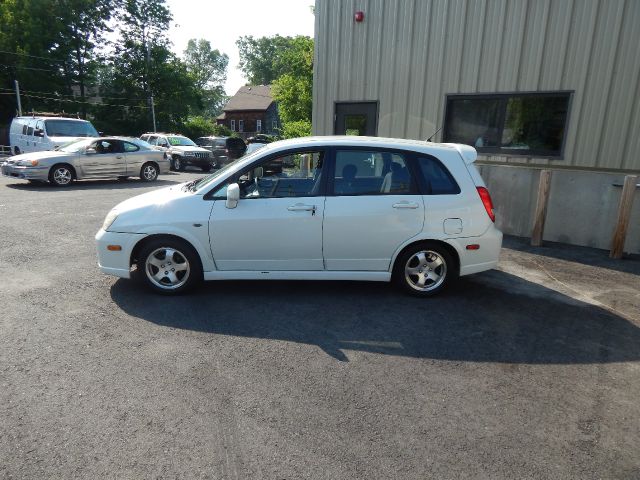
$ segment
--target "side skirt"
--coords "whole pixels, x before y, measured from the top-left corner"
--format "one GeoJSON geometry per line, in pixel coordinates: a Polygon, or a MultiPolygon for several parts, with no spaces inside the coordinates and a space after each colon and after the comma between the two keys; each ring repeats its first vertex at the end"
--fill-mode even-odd
{"type": "Polygon", "coordinates": [[[391,278],[391,272],[344,271],[209,271],[204,273],[204,280],[305,280],[364,281],[370,281],[389,282],[391,278]]]}

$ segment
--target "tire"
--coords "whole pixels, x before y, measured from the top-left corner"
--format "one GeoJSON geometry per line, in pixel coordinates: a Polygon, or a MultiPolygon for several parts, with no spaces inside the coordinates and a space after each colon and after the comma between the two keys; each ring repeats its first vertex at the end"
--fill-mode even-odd
{"type": "Polygon", "coordinates": [[[210,165],[206,166],[204,166],[200,167],[203,172],[207,173],[211,171],[212,170],[212,166],[210,165]]]}
{"type": "Polygon", "coordinates": [[[152,182],[157,180],[159,173],[158,168],[155,164],[151,163],[146,163],[141,167],[140,176],[141,180],[145,182],[152,182]]]}
{"type": "Polygon", "coordinates": [[[173,157],[173,169],[176,171],[184,171],[185,168],[184,161],[177,155],[173,157]]]}
{"type": "Polygon", "coordinates": [[[75,177],[75,173],[73,169],[74,168],[67,164],[56,164],[50,169],[49,176],[49,182],[54,186],[58,187],[62,187],[69,186],[73,181],[75,177]]]}
{"type": "Polygon", "coordinates": [[[153,291],[165,295],[176,295],[189,291],[202,282],[202,266],[197,252],[186,242],[176,238],[157,238],[151,240],[142,247],[138,256],[138,270],[140,279],[153,291]]]}
{"type": "Polygon", "coordinates": [[[439,244],[431,242],[425,242],[411,246],[399,255],[394,265],[393,278],[394,283],[407,293],[415,296],[426,297],[435,295],[443,290],[448,285],[458,277],[457,265],[448,250],[439,244]]]}

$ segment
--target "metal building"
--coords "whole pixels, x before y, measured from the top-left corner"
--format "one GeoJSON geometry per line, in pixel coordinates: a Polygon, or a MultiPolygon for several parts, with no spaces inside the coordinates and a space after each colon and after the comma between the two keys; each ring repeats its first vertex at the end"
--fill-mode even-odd
{"type": "MultiPolygon", "coordinates": [[[[365,134],[425,140],[437,132],[433,140],[469,143],[478,149],[483,175],[491,188],[504,232],[529,236],[540,168],[554,169],[545,239],[608,248],[624,173],[640,173],[640,0],[316,0],[313,112],[314,134],[365,134]]],[[[640,198],[637,194],[627,241],[627,251],[640,252],[640,198]]]]}

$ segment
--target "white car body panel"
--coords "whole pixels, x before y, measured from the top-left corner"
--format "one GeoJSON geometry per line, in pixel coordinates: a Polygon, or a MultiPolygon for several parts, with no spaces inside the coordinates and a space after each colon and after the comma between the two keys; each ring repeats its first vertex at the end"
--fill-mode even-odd
{"type": "Polygon", "coordinates": [[[211,240],[211,248],[216,264],[220,270],[323,270],[323,227],[324,197],[298,197],[294,198],[266,198],[243,199],[234,210],[226,208],[224,200],[215,200],[209,223],[209,233],[211,240]],[[315,209],[315,214],[310,214],[310,210],[304,210],[305,206],[315,209]]]}
{"type": "Polygon", "coordinates": [[[118,217],[107,231],[100,230],[96,236],[100,269],[105,273],[128,278],[133,249],[141,239],[153,235],[174,235],[187,241],[195,248],[202,262],[205,280],[260,279],[295,280],[356,280],[389,281],[396,258],[405,247],[417,241],[436,240],[450,245],[458,255],[461,276],[493,268],[497,265],[503,235],[489,218],[475,187],[484,185],[471,159],[473,153],[457,146],[404,140],[358,137],[312,137],[271,143],[254,154],[239,159],[225,173],[194,192],[186,190],[179,185],[161,189],[129,199],[115,207],[118,217]],[[229,176],[272,154],[298,147],[302,149],[320,148],[326,146],[375,147],[423,152],[439,159],[450,171],[460,186],[461,194],[439,195],[391,195],[270,198],[246,198],[239,201],[236,208],[227,208],[223,199],[204,199],[205,194],[217,190],[229,176]],[[105,247],[113,241],[123,247],[121,252],[108,252],[105,247]],[[308,210],[288,210],[297,206],[314,206],[315,214],[308,210]],[[412,208],[393,208],[404,203],[412,208]],[[467,246],[480,246],[470,250],[467,246]]]}
{"type": "Polygon", "coordinates": [[[424,202],[421,195],[381,195],[377,196],[345,196],[327,197],[326,201],[323,234],[323,241],[326,270],[374,271],[387,271],[391,260],[390,255],[403,241],[413,237],[422,231],[424,222],[424,202]]]}

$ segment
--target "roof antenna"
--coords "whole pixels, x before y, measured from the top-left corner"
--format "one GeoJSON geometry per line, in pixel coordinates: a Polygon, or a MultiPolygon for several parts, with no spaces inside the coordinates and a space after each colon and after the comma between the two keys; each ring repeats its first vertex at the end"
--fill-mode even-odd
{"type": "Polygon", "coordinates": [[[433,137],[439,133],[442,129],[442,127],[440,127],[425,141],[427,142],[431,142],[433,137]]]}

